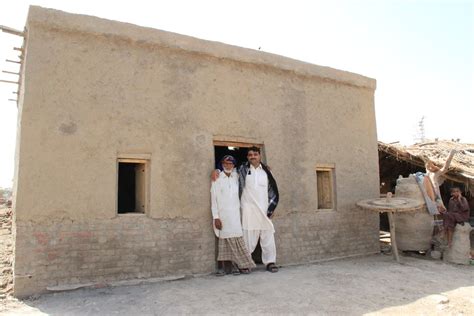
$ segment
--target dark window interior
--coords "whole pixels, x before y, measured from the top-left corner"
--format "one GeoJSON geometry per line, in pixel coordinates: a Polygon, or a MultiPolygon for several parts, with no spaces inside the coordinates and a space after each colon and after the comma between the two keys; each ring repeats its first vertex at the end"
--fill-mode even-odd
{"type": "Polygon", "coordinates": [[[118,213],[127,213],[136,211],[136,177],[135,173],[138,165],[138,163],[125,163],[119,162],[118,181],[118,213]]]}

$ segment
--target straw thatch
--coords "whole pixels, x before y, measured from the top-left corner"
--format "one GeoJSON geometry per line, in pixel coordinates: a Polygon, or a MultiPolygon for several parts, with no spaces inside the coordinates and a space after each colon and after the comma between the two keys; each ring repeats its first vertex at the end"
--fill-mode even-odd
{"type": "Polygon", "coordinates": [[[378,145],[379,150],[394,157],[399,160],[405,161],[424,168],[425,162],[430,160],[440,167],[444,165],[452,149],[457,151],[445,176],[447,178],[457,182],[463,183],[472,187],[474,184],[474,144],[465,144],[453,141],[431,141],[408,146],[404,146],[399,144],[387,144],[380,141],[378,145]]]}

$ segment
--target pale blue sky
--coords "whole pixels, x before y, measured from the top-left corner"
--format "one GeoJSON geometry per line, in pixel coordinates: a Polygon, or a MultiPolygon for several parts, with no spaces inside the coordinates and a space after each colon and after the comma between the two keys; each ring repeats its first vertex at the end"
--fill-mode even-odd
{"type": "MultiPolygon", "coordinates": [[[[376,106],[378,138],[385,142],[399,141],[412,144],[416,130],[416,125],[422,116],[426,117],[425,122],[426,136],[430,138],[461,138],[461,141],[474,143],[474,130],[472,122],[474,115],[474,1],[424,1],[420,0],[408,1],[361,0],[357,1],[246,1],[180,1],[92,1],[40,0],[36,1],[18,0],[3,3],[0,13],[0,24],[20,29],[24,27],[29,3],[33,4],[156,28],[197,37],[265,51],[286,56],[316,64],[354,72],[377,79],[376,106]]],[[[16,103],[6,101],[13,96],[14,87],[0,83],[0,132],[2,136],[2,146],[0,152],[0,186],[10,186],[13,174],[13,163],[16,122],[16,103]]],[[[18,41],[11,35],[0,33],[0,69],[13,69],[12,65],[4,63],[5,58],[15,57],[11,47],[18,45],[18,41]]],[[[12,78],[1,73],[0,78],[12,78]]]]}

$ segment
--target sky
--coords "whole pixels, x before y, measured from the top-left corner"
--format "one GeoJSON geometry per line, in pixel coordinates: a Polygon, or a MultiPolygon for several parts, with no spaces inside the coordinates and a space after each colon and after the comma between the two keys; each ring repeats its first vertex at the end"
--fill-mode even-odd
{"type": "MultiPolygon", "coordinates": [[[[395,1],[381,0],[265,1],[183,0],[156,1],[46,0],[30,1],[17,0],[3,2],[0,14],[0,24],[22,30],[26,21],[29,5],[35,5],[126,22],[239,46],[266,51],[315,64],[353,72],[376,79],[375,104],[378,140],[386,142],[414,143],[419,135],[418,122],[424,117],[425,138],[455,139],[460,138],[461,142],[474,143],[474,0],[399,0],[395,1]]],[[[7,100],[15,97],[16,85],[0,83],[0,187],[12,186],[17,117],[16,103],[7,100]]],[[[16,71],[16,64],[6,63],[5,59],[17,59],[17,53],[11,48],[21,46],[21,38],[5,33],[0,33],[0,70],[16,71]]],[[[15,80],[15,75],[0,73],[0,79],[15,80]]]]}

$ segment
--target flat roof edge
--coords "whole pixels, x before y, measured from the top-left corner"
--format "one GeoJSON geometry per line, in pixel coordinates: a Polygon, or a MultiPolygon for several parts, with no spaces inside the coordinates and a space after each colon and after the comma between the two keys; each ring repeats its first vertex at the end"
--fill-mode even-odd
{"type": "Polygon", "coordinates": [[[303,76],[318,77],[326,80],[339,82],[344,84],[376,90],[376,80],[368,77],[353,73],[328,67],[316,65],[274,54],[212,41],[200,39],[189,36],[136,25],[128,23],[109,20],[92,16],[69,13],[62,11],[35,6],[30,6],[27,21],[27,30],[30,26],[39,25],[53,29],[84,33],[113,37],[124,38],[139,43],[156,45],[168,48],[182,50],[192,53],[202,54],[221,59],[227,59],[240,62],[267,66],[296,73],[303,76]]]}

